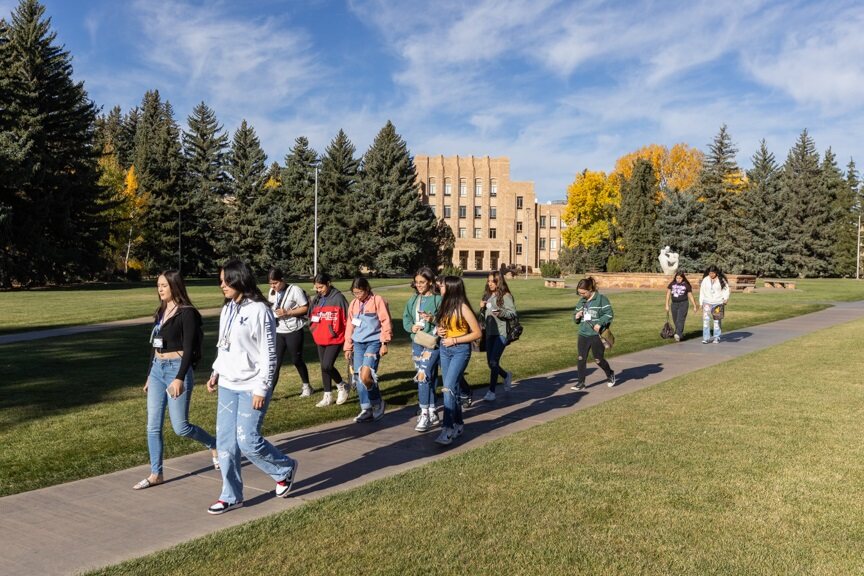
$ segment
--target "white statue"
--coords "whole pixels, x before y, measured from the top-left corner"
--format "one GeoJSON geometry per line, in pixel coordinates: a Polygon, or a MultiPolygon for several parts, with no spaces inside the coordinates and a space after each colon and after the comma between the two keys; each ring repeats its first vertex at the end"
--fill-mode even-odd
{"type": "Polygon", "coordinates": [[[660,265],[665,275],[670,276],[674,274],[678,267],[679,261],[679,254],[671,251],[670,247],[668,245],[660,250],[659,259],[660,265]]]}

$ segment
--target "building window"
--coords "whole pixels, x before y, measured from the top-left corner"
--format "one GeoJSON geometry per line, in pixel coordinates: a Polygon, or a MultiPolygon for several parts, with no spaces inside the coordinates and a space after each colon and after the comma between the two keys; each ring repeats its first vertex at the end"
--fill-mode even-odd
{"type": "Polygon", "coordinates": [[[483,270],[483,265],[484,255],[483,251],[475,251],[475,269],[478,270],[483,270]]]}
{"type": "Polygon", "coordinates": [[[518,209],[522,209],[523,207],[523,197],[521,196],[517,196],[516,201],[516,208],[518,209]]]}
{"type": "Polygon", "coordinates": [[[544,215],[542,215],[541,217],[540,215],[539,226],[541,229],[545,229],[546,227],[546,218],[548,218],[544,215]]]}
{"type": "Polygon", "coordinates": [[[448,196],[452,195],[452,184],[450,179],[446,177],[444,185],[444,196],[448,196]]]}
{"type": "Polygon", "coordinates": [[[550,247],[552,251],[558,250],[557,249],[557,239],[555,238],[551,238],[550,241],[550,247]]]}
{"type": "Polygon", "coordinates": [[[467,268],[468,256],[468,252],[469,251],[465,250],[459,252],[459,267],[466,271],[467,268]]]}
{"type": "Polygon", "coordinates": [[[475,184],[474,193],[475,197],[481,197],[482,195],[482,182],[479,178],[475,180],[475,184]]]}
{"type": "Polygon", "coordinates": [[[467,229],[464,227],[460,227],[458,230],[458,237],[461,238],[467,238],[467,229]]]}
{"type": "Polygon", "coordinates": [[[442,216],[446,219],[448,219],[452,217],[452,207],[449,205],[445,205],[444,208],[444,216],[442,216]]]}
{"type": "Polygon", "coordinates": [[[464,219],[467,217],[467,207],[465,206],[459,206],[458,208],[458,212],[459,218],[464,219]]]}
{"type": "Polygon", "coordinates": [[[521,233],[523,230],[523,225],[522,221],[517,221],[516,224],[516,233],[521,233]]]}
{"type": "Polygon", "coordinates": [[[493,220],[496,219],[497,215],[497,209],[494,205],[489,208],[489,218],[493,220]]]}
{"type": "Polygon", "coordinates": [[[481,207],[479,206],[474,206],[473,215],[475,219],[477,219],[481,218],[481,207]]]}
{"type": "Polygon", "coordinates": [[[477,239],[482,239],[483,237],[482,232],[482,228],[478,227],[474,227],[474,238],[477,239]]]}
{"type": "Polygon", "coordinates": [[[490,251],[490,268],[496,271],[499,267],[499,261],[500,255],[499,251],[490,251]]]}
{"type": "Polygon", "coordinates": [[[516,246],[516,255],[522,255],[522,245],[521,243],[517,243],[516,246]]]}
{"type": "Polygon", "coordinates": [[[546,238],[541,237],[540,239],[539,237],[539,242],[538,247],[541,251],[546,249],[546,238]]]}
{"type": "Polygon", "coordinates": [[[557,220],[558,222],[557,216],[551,216],[550,219],[550,228],[553,229],[557,228],[557,220]]]}
{"type": "Polygon", "coordinates": [[[465,179],[460,179],[459,186],[459,193],[460,197],[467,197],[467,180],[465,179]]]}
{"type": "Polygon", "coordinates": [[[497,180],[493,179],[492,178],[490,185],[490,196],[494,197],[497,196],[497,180]]]}
{"type": "Polygon", "coordinates": [[[428,195],[431,196],[435,196],[436,194],[436,183],[434,179],[435,178],[431,178],[430,177],[428,191],[429,189],[428,195]]]}
{"type": "Polygon", "coordinates": [[[497,235],[497,229],[495,228],[490,228],[489,231],[489,239],[496,239],[497,235]]]}

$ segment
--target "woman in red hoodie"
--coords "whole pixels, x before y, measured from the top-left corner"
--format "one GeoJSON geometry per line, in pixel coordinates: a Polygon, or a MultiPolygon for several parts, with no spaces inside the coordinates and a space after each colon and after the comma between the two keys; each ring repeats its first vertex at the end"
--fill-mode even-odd
{"type": "Polygon", "coordinates": [[[325,407],[333,403],[332,392],[332,383],[336,381],[338,391],[336,403],[341,405],[347,401],[350,389],[335,366],[336,360],[339,356],[345,341],[346,322],[348,305],[347,301],[340,291],[331,285],[331,276],[326,273],[318,273],[313,281],[316,294],[312,299],[309,309],[309,327],[317,348],[321,368],[324,397],[316,406],[325,407]]]}

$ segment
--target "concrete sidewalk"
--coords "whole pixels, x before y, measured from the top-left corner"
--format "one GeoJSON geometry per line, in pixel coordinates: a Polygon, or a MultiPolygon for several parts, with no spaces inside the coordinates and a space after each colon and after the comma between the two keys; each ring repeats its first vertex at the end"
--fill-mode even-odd
{"type": "Polygon", "coordinates": [[[465,433],[451,448],[441,449],[433,441],[438,429],[420,435],[413,430],[415,407],[390,410],[378,424],[358,424],[343,421],[270,437],[272,442],[301,462],[291,498],[275,498],[273,481],[249,464],[244,465],[245,507],[220,516],[210,516],[205,509],[218,498],[222,477],[212,469],[207,451],[169,460],[165,464],[165,484],[142,491],[131,491],[131,486],[149,473],[148,465],[0,499],[0,533],[4,539],[0,552],[0,575],[69,574],[109,565],[169,547],[206,534],[293,507],[318,498],[407,470],[448,455],[481,446],[488,442],[669,379],[769,347],[822,328],[864,318],[864,301],[841,304],[812,314],[727,333],[721,345],[704,345],[697,339],[611,358],[619,384],[611,389],[600,383],[605,377],[596,370],[590,375],[586,392],[569,391],[576,372],[571,369],[520,380],[509,395],[501,392],[496,403],[477,402],[466,413],[465,433]]]}

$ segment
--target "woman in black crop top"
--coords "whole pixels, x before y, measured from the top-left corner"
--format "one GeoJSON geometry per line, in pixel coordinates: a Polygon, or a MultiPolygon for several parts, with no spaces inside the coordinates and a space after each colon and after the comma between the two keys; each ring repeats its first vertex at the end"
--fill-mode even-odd
{"type": "Polygon", "coordinates": [[[176,434],[196,440],[211,450],[213,464],[218,468],[215,438],[199,427],[188,423],[189,406],[194,382],[193,356],[196,350],[200,350],[199,331],[201,316],[190,300],[181,276],[177,271],[166,271],[157,278],[157,288],[160,304],[154,315],[155,322],[151,334],[153,355],[147,380],[143,388],[147,395],[148,420],[147,425],[147,436],[151,467],[151,474],[132,487],[137,490],[163,483],[163,447],[162,430],[165,412],[167,407],[173,428],[176,434]]]}

